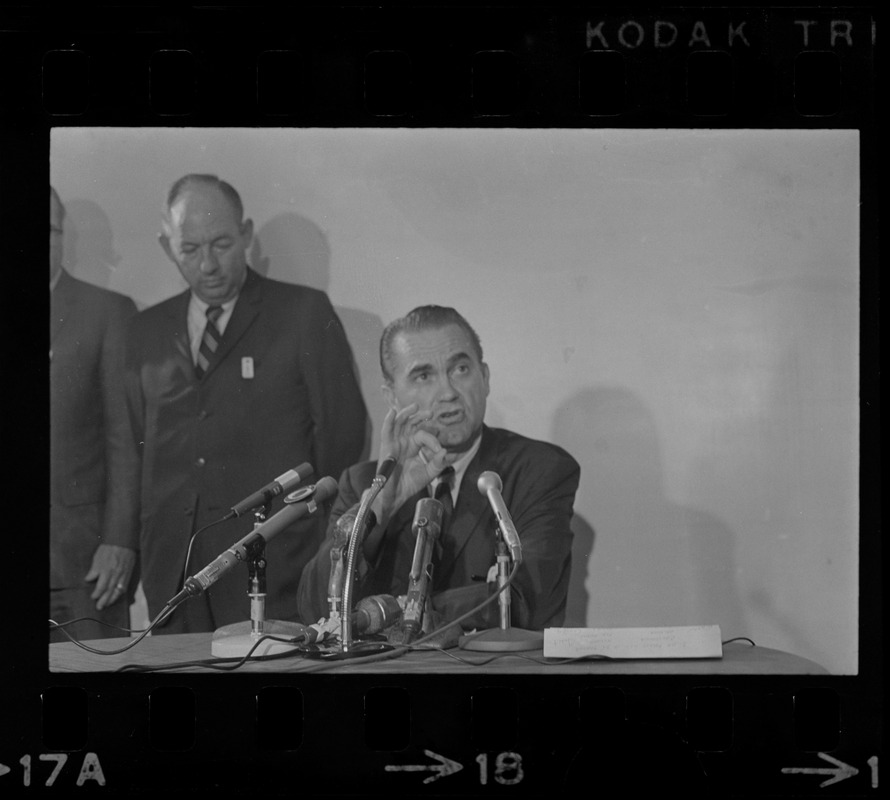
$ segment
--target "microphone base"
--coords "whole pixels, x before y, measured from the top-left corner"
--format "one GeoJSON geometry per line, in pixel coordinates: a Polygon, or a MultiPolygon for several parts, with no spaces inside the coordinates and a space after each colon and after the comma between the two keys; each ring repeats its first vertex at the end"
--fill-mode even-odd
{"type": "Polygon", "coordinates": [[[281,638],[301,638],[307,630],[306,626],[297,623],[275,620],[265,620],[263,634],[255,635],[252,631],[252,625],[249,620],[224,626],[215,630],[212,637],[211,654],[218,658],[242,658],[255,647],[250,657],[277,655],[305,647],[305,642],[291,643],[278,641],[271,639],[264,639],[256,646],[263,635],[269,635],[281,638]]]}
{"type": "Polygon", "coordinates": [[[526,651],[543,649],[544,636],[542,632],[509,627],[505,629],[496,628],[461,636],[458,641],[459,647],[466,650],[492,652],[503,652],[526,651]]]}

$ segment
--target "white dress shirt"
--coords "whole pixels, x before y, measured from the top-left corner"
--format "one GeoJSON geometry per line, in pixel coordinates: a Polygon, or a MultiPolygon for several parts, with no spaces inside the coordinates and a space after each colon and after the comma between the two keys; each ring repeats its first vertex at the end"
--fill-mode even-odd
{"type": "MultiPolygon", "coordinates": [[[[206,310],[210,305],[191,293],[187,315],[188,332],[193,365],[197,363],[197,357],[203,335],[207,323],[206,310]]],[[[234,298],[222,304],[222,312],[216,321],[216,327],[222,337],[239,296],[234,298]]]]}

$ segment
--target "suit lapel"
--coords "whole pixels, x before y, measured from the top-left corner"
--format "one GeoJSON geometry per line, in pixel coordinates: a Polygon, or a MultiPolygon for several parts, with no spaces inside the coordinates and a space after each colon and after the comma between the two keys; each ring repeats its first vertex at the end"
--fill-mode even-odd
{"type": "Polygon", "coordinates": [[[169,307],[166,314],[167,330],[164,335],[171,342],[175,360],[182,370],[193,382],[196,378],[192,359],[187,317],[190,298],[190,290],[185,290],[169,307]]]}
{"type": "Polygon", "coordinates": [[[375,569],[379,573],[377,587],[380,592],[392,592],[394,586],[407,579],[411,568],[416,541],[411,529],[418,500],[430,496],[426,487],[413,496],[397,510],[387,528],[394,531],[407,531],[408,535],[388,536],[375,569]]]}
{"type": "Polygon", "coordinates": [[[495,520],[487,500],[477,489],[477,480],[483,471],[496,469],[498,445],[489,428],[483,427],[482,440],[479,450],[469,465],[462,479],[457,502],[443,544],[442,562],[437,567],[440,575],[446,575],[460,556],[463,550],[474,541],[485,541],[494,536],[495,520]]]}
{"type": "Polygon", "coordinates": [[[219,346],[210,361],[204,376],[205,380],[224,359],[250,327],[259,315],[262,296],[262,278],[248,267],[247,276],[221,340],[219,346]]]}

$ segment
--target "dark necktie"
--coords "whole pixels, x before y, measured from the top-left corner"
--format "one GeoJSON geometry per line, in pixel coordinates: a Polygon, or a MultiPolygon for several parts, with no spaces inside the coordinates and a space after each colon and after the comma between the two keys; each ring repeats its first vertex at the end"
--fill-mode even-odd
{"type": "Polygon", "coordinates": [[[217,351],[221,336],[216,323],[223,310],[221,306],[209,306],[206,310],[207,321],[198,352],[195,372],[199,380],[205,374],[213,355],[217,351]]]}
{"type": "Polygon", "coordinates": [[[440,543],[447,531],[450,518],[453,512],[453,500],[451,490],[454,477],[454,468],[449,466],[444,469],[439,475],[439,482],[435,489],[434,498],[443,504],[443,515],[440,535],[438,540],[440,543]]]}

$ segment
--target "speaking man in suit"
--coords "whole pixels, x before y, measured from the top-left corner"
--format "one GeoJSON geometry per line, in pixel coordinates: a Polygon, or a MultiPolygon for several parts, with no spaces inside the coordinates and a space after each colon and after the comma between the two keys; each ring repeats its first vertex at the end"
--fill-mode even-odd
{"type": "MultiPolygon", "coordinates": [[[[127,501],[120,494],[123,485],[114,479],[126,472],[126,413],[123,383],[123,339],[127,321],[137,310],[131,299],[76,279],[62,269],[64,208],[55,190],[50,187],[50,435],[51,457],[50,506],[50,618],[59,623],[83,617],[93,618],[65,628],[79,640],[122,635],[119,631],[100,622],[127,628],[129,624],[129,601],[135,581],[136,551],[115,523],[118,508],[127,501]]],[[[50,641],[68,641],[60,631],[52,631],[50,641]]]]}
{"type": "MultiPolygon", "coordinates": [[[[232,186],[213,175],[187,175],[175,183],[168,194],[159,243],[190,286],[188,290],[142,312],[133,322],[128,340],[127,389],[133,430],[132,445],[142,470],[129,523],[141,556],[142,582],[152,619],[180,588],[184,574],[193,575],[252,529],[253,518],[249,515],[201,530],[220,519],[244,497],[304,461],[314,465],[316,477],[338,474],[362,453],[368,416],[353,372],[352,357],[342,326],[325,292],[264,278],[249,268],[245,257],[253,235],[252,221],[244,218],[241,198],[232,186]]],[[[275,537],[266,548],[267,574],[266,618],[293,619],[300,572],[324,536],[321,520],[308,516],[275,537]]],[[[247,569],[243,567],[214,584],[209,591],[182,604],[157,632],[204,632],[248,618],[247,569]]]]}
{"type": "MultiPolygon", "coordinates": [[[[446,621],[457,618],[495,592],[496,522],[488,501],[476,488],[481,472],[495,471],[503,481],[502,493],[521,539],[523,559],[512,585],[512,625],[534,631],[560,624],[564,616],[570,569],[572,508],[581,470],[576,462],[564,449],[505,430],[488,427],[483,423],[490,375],[477,334],[462,316],[452,308],[422,306],[387,326],[380,341],[380,361],[384,379],[383,394],[390,408],[383,423],[379,461],[357,464],[343,474],[324,543],[304,572],[300,589],[300,619],[311,623],[328,614],[328,585],[331,578],[331,550],[348,537],[358,504],[385,457],[396,457],[397,465],[371,507],[371,519],[357,562],[356,599],[377,594],[405,595],[415,546],[412,523],[417,500],[432,494],[445,498],[446,513],[433,562],[432,609],[446,621]]],[[[499,609],[494,600],[486,609],[463,622],[464,629],[498,627],[499,609]]]]}

